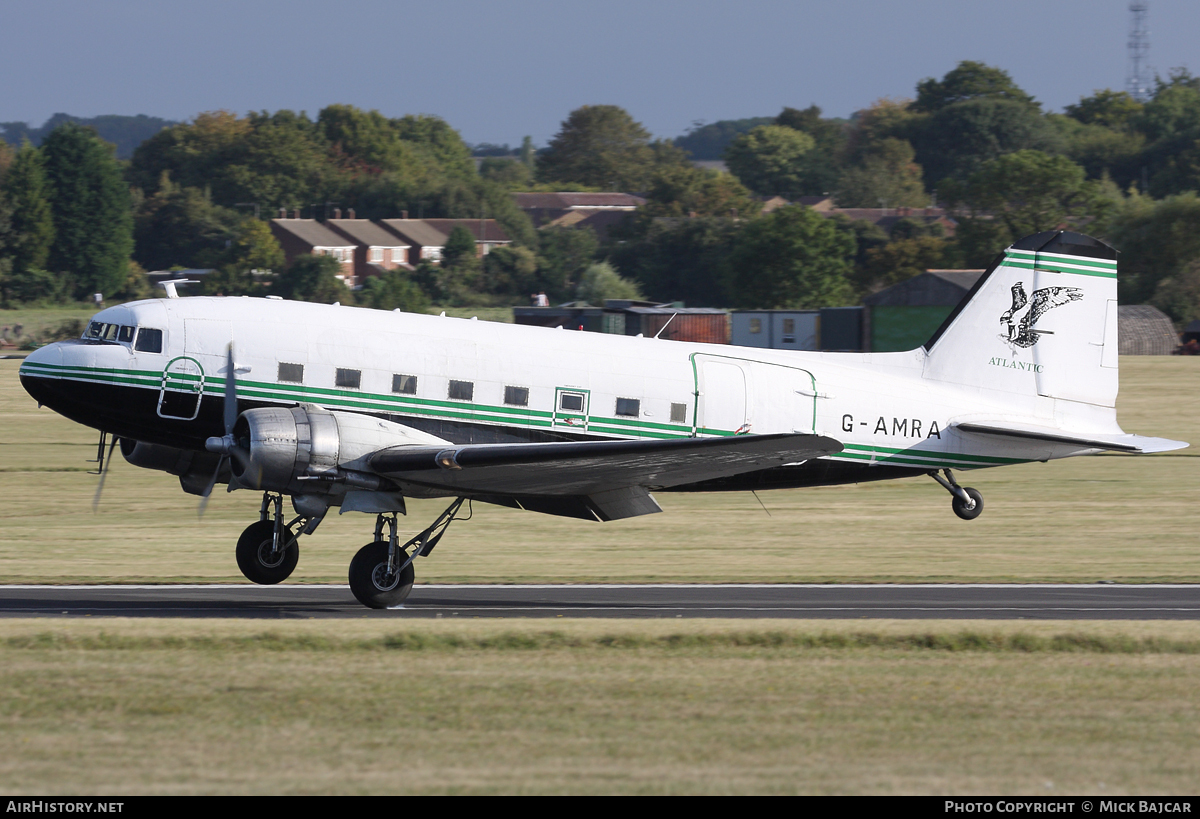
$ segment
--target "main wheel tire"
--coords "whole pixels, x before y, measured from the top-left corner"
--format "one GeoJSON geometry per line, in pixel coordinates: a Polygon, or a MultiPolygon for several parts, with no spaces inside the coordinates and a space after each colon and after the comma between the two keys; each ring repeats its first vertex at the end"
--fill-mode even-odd
{"type": "Polygon", "coordinates": [[[364,546],[352,559],[349,569],[349,585],[354,596],[368,608],[383,609],[399,605],[409,596],[415,579],[415,571],[411,563],[400,572],[389,577],[387,571],[389,545],[388,541],[375,541],[364,546]]]}
{"type": "Polygon", "coordinates": [[[288,544],[286,548],[272,556],[274,522],[269,520],[255,522],[246,528],[238,541],[236,549],[236,557],[239,568],[247,579],[259,585],[274,585],[286,580],[293,572],[298,562],[299,551],[295,534],[289,529],[285,529],[283,535],[288,544]]]}
{"type": "Polygon", "coordinates": [[[968,509],[966,504],[956,496],[952,499],[952,507],[955,514],[962,519],[967,520],[972,520],[978,517],[983,511],[983,499],[981,493],[976,489],[969,487],[963,487],[964,491],[974,500],[974,506],[968,509]]]}

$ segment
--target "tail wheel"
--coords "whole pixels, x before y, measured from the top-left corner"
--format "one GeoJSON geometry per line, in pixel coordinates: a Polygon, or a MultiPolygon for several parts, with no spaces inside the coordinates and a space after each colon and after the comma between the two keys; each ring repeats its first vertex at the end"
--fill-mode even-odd
{"type": "Polygon", "coordinates": [[[978,517],[983,511],[983,499],[981,493],[977,490],[971,487],[963,487],[963,489],[971,498],[974,502],[973,506],[968,507],[966,503],[956,496],[952,500],[952,507],[955,514],[962,519],[967,520],[972,520],[978,517]]]}
{"type": "MultiPolygon", "coordinates": [[[[401,571],[388,574],[388,541],[380,540],[365,545],[352,559],[349,569],[349,584],[352,592],[359,601],[370,608],[383,609],[399,605],[405,600],[411,591],[415,578],[415,572],[411,563],[401,571]]],[[[401,561],[406,557],[401,553],[401,561]]]]}
{"type": "Polygon", "coordinates": [[[299,551],[295,533],[286,527],[283,532],[286,548],[273,553],[274,521],[264,520],[250,525],[239,538],[236,549],[236,557],[239,568],[247,579],[261,585],[274,585],[286,580],[293,572],[298,562],[299,551]]]}

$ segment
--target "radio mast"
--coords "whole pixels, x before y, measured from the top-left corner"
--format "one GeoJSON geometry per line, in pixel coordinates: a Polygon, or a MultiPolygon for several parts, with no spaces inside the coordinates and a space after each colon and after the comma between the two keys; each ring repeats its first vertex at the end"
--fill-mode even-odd
{"type": "Polygon", "coordinates": [[[1151,69],[1148,63],[1148,58],[1150,45],[1148,23],[1148,3],[1136,0],[1128,5],[1132,18],[1130,32],[1127,45],[1130,63],[1126,86],[1127,92],[1136,100],[1143,103],[1152,97],[1152,87],[1151,69]]]}

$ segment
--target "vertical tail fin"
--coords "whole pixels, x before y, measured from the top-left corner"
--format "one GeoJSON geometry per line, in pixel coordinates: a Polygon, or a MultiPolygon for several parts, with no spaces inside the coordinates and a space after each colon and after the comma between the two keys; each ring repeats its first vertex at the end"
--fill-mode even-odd
{"type": "Polygon", "coordinates": [[[925,346],[928,353],[924,371],[925,378],[1027,395],[1032,394],[1114,408],[1117,391],[1117,253],[1111,246],[1090,237],[1067,231],[1051,231],[1028,236],[1007,248],[925,346]]]}

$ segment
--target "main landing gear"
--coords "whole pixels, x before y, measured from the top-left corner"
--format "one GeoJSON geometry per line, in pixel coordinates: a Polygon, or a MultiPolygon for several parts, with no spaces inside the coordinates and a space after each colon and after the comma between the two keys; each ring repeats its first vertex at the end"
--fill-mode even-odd
{"type": "Polygon", "coordinates": [[[463,503],[464,498],[458,498],[426,529],[402,545],[397,542],[397,513],[378,514],[375,529],[375,538],[356,553],[349,567],[349,582],[352,593],[362,603],[370,608],[381,609],[399,605],[407,598],[413,586],[415,574],[412,564],[416,557],[428,555],[438,543],[463,503]],[[385,524],[389,535],[384,539],[383,532],[385,524]]]}
{"type": "MultiPolygon", "coordinates": [[[[374,539],[356,553],[349,566],[349,583],[354,596],[366,606],[380,609],[400,605],[412,590],[415,574],[412,564],[416,557],[429,555],[456,516],[465,499],[458,498],[426,529],[402,545],[398,541],[398,516],[396,512],[378,514],[376,521],[374,539]]],[[[247,527],[239,538],[236,549],[237,564],[248,580],[261,585],[273,585],[286,580],[295,569],[299,558],[298,539],[301,535],[311,534],[322,520],[327,507],[306,502],[302,495],[292,499],[300,514],[285,524],[282,495],[266,492],[260,507],[260,520],[247,527]]]]}
{"type": "Polygon", "coordinates": [[[945,479],[939,476],[935,469],[927,474],[949,491],[953,497],[952,506],[954,513],[963,520],[973,520],[981,514],[983,509],[983,501],[982,494],[977,490],[971,487],[962,487],[956,482],[950,468],[944,469],[945,479]]]}
{"type": "Polygon", "coordinates": [[[319,521],[301,514],[285,525],[282,508],[282,495],[264,493],[260,511],[260,520],[247,527],[239,538],[236,548],[236,557],[239,568],[247,579],[261,585],[274,585],[286,580],[295,569],[299,558],[298,540],[299,534],[310,534],[319,521]]]}

